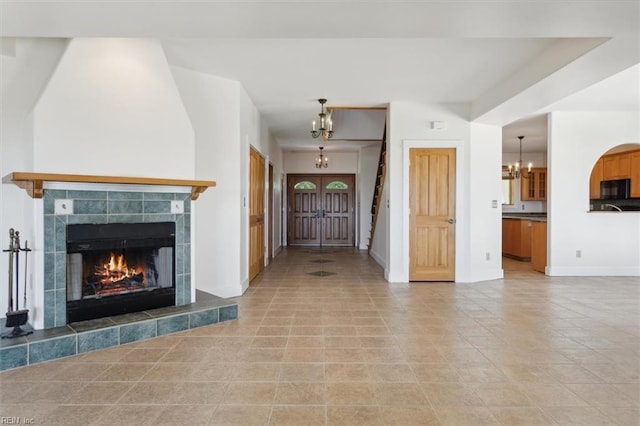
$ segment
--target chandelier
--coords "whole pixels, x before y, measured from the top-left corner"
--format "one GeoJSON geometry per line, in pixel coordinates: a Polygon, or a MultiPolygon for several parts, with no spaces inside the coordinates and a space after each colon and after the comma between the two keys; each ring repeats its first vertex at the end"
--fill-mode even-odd
{"type": "Polygon", "coordinates": [[[323,147],[320,147],[320,152],[318,156],[316,157],[315,162],[315,167],[318,168],[327,168],[328,166],[328,157],[326,157],[323,153],[323,147]]]}
{"type": "Polygon", "coordinates": [[[522,141],[525,136],[518,136],[519,142],[519,159],[514,165],[508,164],[508,174],[507,179],[518,179],[521,177],[526,179],[530,177],[531,174],[532,164],[533,163],[529,162],[526,171],[522,171],[523,162],[522,161],[522,141]]]}
{"type": "Polygon", "coordinates": [[[318,99],[318,101],[321,105],[321,112],[317,115],[319,115],[319,122],[320,126],[318,130],[316,130],[316,123],[315,119],[312,123],[312,127],[311,134],[313,138],[317,138],[321,135],[323,135],[324,139],[330,139],[333,135],[333,125],[331,119],[327,119],[324,110],[324,104],[328,101],[325,99],[318,99]],[[326,127],[328,124],[328,130],[326,127]]]}

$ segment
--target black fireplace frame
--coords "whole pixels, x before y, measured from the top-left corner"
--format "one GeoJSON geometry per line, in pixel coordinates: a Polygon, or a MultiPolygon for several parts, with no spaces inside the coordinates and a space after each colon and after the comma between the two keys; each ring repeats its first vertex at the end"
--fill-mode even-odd
{"type": "Polygon", "coordinates": [[[172,248],[172,261],[171,287],[153,289],[152,291],[144,291],[144,297],[139,293],[133,293],[119,294],[87,299],[75,300],[70,300],[67,293],[67,323],[71,323],[81,321],[138,312],[147,310],[176,305],[176,258],[175,235],[175,222],[147,222],[141,223],[81,224],[67,224],[67,253],[79,253],[100,250],[135,248],[159,246],[172,248]]]}

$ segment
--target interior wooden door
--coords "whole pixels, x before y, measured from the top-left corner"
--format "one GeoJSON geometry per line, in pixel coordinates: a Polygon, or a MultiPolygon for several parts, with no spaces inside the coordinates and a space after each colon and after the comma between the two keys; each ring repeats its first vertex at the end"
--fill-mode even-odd
{"type": "Polygon", "coordinates": [[[319,216],[318,206],[320,201],[320,177],[312,175],[290,175],[288,178],[288,201],[289,205],[288,214],[289,229],[288,234],[288,245],[320,245],[320,238],[318,226],[319,216]]]}
{"type": "Polygon", "coordinates": [[[455,149],[438,149],[414,148],[410,150],[409,182],[410,210],[410,228],[409,277],[410,281],[453,281],[455,277],[455,149]]]}
{"type": "Polygon", "coordinates": [[[354,212],[354,175],[344,175],[336,176],[323,176],[321,180],[322,208],[321,216],[323,220],[321,242],[322,245],[338,246],[353,246],[354,242],[354,226],[353,222],[354,212]]]}
{"type": "Polygon", "coordinates": [[[273,165],[269,162],[268,169],[268,183],[269,187],[268,194],[268,210],[269,214],[268,231],[268,242],[267,249],[269,264],[273,258],[273,253],[274,237],[273,233],[274,223],[274,170],[273,165]]]}
{"type": "Polygon", "coordinates": [[[265,160],[257,151],[252,148],[250,150],[250,169],[249,224],[250,228],[249,265],[249,280],[251,280],[263,269],[264,263],[264,220],[265,210],[264,206],[265,192],[265,160]]]}
{"type": "Polygon", "coordinates": [[[353,246],[355,240],[354,233],[354,219],[355,215],[354,202],[354,191],[355,175],[289,175],[288,180],[289,219],[288,238],[288,245],[335,246],[353,246]]]}

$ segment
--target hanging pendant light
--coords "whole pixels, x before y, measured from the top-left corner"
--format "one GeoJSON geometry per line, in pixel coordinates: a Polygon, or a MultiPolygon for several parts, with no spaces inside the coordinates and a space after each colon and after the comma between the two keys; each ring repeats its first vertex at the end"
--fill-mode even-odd
{"type": "Polygon", "coordinates": [[[328,157],[326,157],[323,153],[323,147],[320,147],[320,152],[318,156],[316,157],[315,162],[315,167],[318,168],[327,168],[328,166],[328,157]]]}
{"type": "Polygon", "coordinates": [[[316,130],[316,120],[312,121],[312,127],[311,134],[313,138],[317,138],[322,135],[324,139],[330,139],[333,135],[333,124],[331,118],[327,119],[326,115],[324,111],[324,104],[328,101],[322,98],[317,100],[321,106],[321,112],[317,115],[319,115],[319,129],[316,130]]]}
{"type": "Polygon", "coordinates": [[[509,164],[508,167],[508,174],[507,179],[520,179],[520,177],[525,178],[525,179],[529,178],[531,174],[532,164],[530,161],[528,164],[526,172],[522,170],[523,163],[522,160],[522,141],[524,138],[524,136],[518,136],[519,142],[519,158],[517,162],[513,165],[509,164]]]}

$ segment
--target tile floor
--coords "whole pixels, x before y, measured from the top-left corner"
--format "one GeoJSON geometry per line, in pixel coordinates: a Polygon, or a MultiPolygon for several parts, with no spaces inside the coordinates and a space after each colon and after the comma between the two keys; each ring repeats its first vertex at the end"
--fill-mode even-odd
{"type": "Polygon", "coordinates": [[[548,278],[516,262],[505,260],[505,279],[471,284],[434,283],[388,284],[383,280],[382,271],[366,254],[352,249],[297,249],[286,249],[253,283],[245,295],[238,298],[239,320],[0,373],[0,420],[10,418],[50,425],[102,425],[125,424],[158,425],[196,424],[227,425],[460,425],[464,424],[545,425],[637,425],[640,420],[640,285],[637,278],[548,278]]]}

